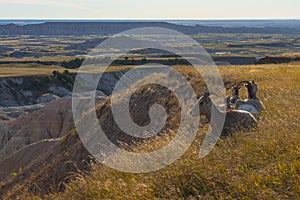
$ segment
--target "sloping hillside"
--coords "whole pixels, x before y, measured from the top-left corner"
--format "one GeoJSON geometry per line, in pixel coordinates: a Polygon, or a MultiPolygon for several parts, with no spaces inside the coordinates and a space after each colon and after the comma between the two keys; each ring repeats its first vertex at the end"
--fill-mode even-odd
{"type": "Polygon", "coordinates": [[[14,200],[18,196],[20,197],[27,192],[31,194],[40,195],[46,194],[50,192],[58,192],[63,191],[66,182],[67,184],[74,173],[78,173],[89,170],[92,159],[87,151],[81,143],[78,137],[78,135],[71,132],[71,133],[61,139],[45,140],[27,146],[14,154],[10,156],[0,163],[2,173],[0,173],[0,195],[14,200]]]}
{"type": "MultiPolygon", "coordinates": [[[[90,170],[89,164],[93,159],[82,144],[74,128],[70,97],[53,101],[40,110],[31,114],[23,115],[3,128],[4,139],[2,152],[7,153],[5,159],[0,162],[1,171],[0,178],[2,195],[8,198],[14,198],[23,196],[26,193],[37,195],[45,195],[54,192],[63,192],[66,184],[73,178],[69,176],[76,172],[79,173],[83,170],[90,170]],[[32,144],[19,143],[28,139],[32,144]],[[49,127],[49,131],[45,130],[49,127]]],[[[166,143],[174,136],[179,119],[180,121],[178,102],[170,90],[166,88],[153,85],[146,85],[135,92],[131,102],[131,113],[135,122],[142,126],[149,123],[150,117],[145,113],[154,103],[158,103],[167,108],[167,112],[169,116],[165,125],[159,136],[144,140],[131,137],[122,132],[117,126],[112,115],[110,98],[104,102],[98,101],[97,108],[97,116],[100,124],[110,140],[121,147],[132,150],[147,142],[149,146],[157,140],[161,141],[160,146],[153,146],[153,148],[159,148],[162,144],[166,143]]]]}
{"type": "Polygon", "coordinates": [[[11,122],[1,129],[0,130],[1,145],[0,146],[0,161],[5,157],[13,153],[27,145],[33,143],[37,142],[44,139],[49,139],[58,138],[63,136],[69,132],[74,126],[72,110],[71,108],[72,102],[71,98],[64,98],[51,102],[43,108],[33,113],[27,114],[22,115],[14,121],[11,122]]]}
{"type": "MultiPolygon", "coordinates": [[[[220,70],[225,81],[255,80],[259,86],[259,91],[258,95],[266,106],[267,110],[259,119],[257,130],[236,133],[234,136],[219,141],[211,153],[203,159],[198,158],[199,149],[208,128],[207,121],[201,118],[197,137],[190,149],[177,161],[164,169],[146,174],[132,174],[120,172],[109,168],[98,162],[92,164],[90,168],[81,162],[89,157],[78,138],[74,132],[61,140],[46,142],[49,147],[40,157],[34,158],[32,163],[24,167],[11,177],[1,187],[5,197],[28,199],[37,198],[44,194],[51,199],[202,199],[296,199],[300,198],[300,150],[300,126],[300,111],[299,92],[300,66],[295,64],[275,65],[239,66],[221,67],[220,70]],[[61,181],[68,177],[70,171],[77,172],[70,181],[61,181]],[[69,164],[68,160],[74,162],[81,166],[74,170],[69,164]],[[78,172],[82,169],[91,169],[90,173],[86,174],[78,172]],[[61,187],[60,181],[67,182],[65,192],[61,187]]],[[[98,105],[97,114],[100,123],[111,140],[120,147],[135,152],[148,152],[160,148],[170,141],[176,133],[180,116],[178,103],[172,92],[165,88],[153,85],[140,88],[132,96],[130,107],[132,119],[138,124],[142,126],[149,123],[148,108],[155,103],[159,103],[166,108],[168,115],[167,122],[158,137],[154,137],[148,140],[137,140],[126,135],[117,127],[112,117],[110,101],[108,100],[103,104],[98,105]]],[[[205,89],[205,84],[195,72],[189,67],[184,66],[175,68],[185,75],[199,96],[205,89]]],[[[13,154],[17,159],[26,154],[26,148],[13,154]]],[[[241,94],[244,98],[246,90],[242,90],[241,94]]],[[[8,169],[7,165],[2,164],[3,168],[8,169]]],[[[24,164],[28,158],[24,156],[24,164]]],[[[39,143],[32,145],[38,147],[39,143]]]]}
{"type": "MultiPolygon", "coordinates": [[[[300,153],[300,136],[299,132],[300,116],[299,99],[300,95],[299,90],[300,66],[294,63],[293,65],[239,66],[224,67],[220,69],[225,80],[238,81],[247,79],[256,81],[259,85],[259,96],[267,108],[267,112],[260,117],[258,128],[251,132],[241,132],[218,143],[210,154],[203,159],[198,159],[199,146],[207,129],[201,129],[192,147],[176,162],[162,170],[146,174],[131,174],[119,172],[99,164],[94,165],[91,174],[84,176],[80,176],[68,186],[64,193],[54,194],[49,197],[57,199],[102,199],[300,199],[300,153]]],[[[188,74],[190,69],[180,68],[183,73],[188,74]]],[[[154,148],[150,145],[147,150],[154,148]]],[[[192,81],[192,84],[198,83],[192,81]]]]}

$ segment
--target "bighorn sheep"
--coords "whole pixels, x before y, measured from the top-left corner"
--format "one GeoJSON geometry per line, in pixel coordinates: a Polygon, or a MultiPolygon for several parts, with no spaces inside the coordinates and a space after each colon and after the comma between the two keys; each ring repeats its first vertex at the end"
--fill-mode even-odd
{"type": "Polygon", "coordinates": [[[246,111],[237,110],[221,111],[220,111],[211,98],[209,92],[206,92],[198,101],[190,113],[192,117],[193,116],[197,116],[199,114],[199,110],[200,110],[200,115],[204,115],[207,119],[211,125],[212,129],[217,128],[216,125],[219,122],[215,122],[211,121],[212,111],[216,112],[216,115],[219,116],[225,115],[225,122],[223,127],[221,136],[225,137],[237,131],[242,130],[250,129],[256,126],[257,126],[257,122],[254,116],[250,113],[246,111]],[[198,111],[197,106],[200,107],[198,111]]]}
{"type": "Polygon", "coordinates": [[[234,109],[239,110],[244,110],[250,112],[254,115],[256,116],[260,114],[261,112],[265,110],[265,106],[263,104],[257,96],[258,87],[256,83],[253,81],[251,82],[247,81],[243,81],[238,84],[241,84],[246,83],[245,86],[247,88],[248,92],[248,99],[242,100],[239,99],[236,101],[234,109]]]}
{"type": "Polygon", "coordinates": [[[227,109],[229,109],[235,106],[236,102],[240,99],[239,93],[239,89],[243,86],[240,83],[235,85],[235,84],[230,82],[231,84],[229,85],[227,81],[224,85],[226,89],[227,90],[232,89],[231,95],[233,96],[228,96],[225,98],[225,102],[227,109]]]}

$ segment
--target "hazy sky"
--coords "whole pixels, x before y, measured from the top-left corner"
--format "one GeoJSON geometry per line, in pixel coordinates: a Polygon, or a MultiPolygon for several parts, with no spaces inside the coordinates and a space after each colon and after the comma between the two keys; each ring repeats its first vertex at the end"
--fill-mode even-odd
{"type": "Polygon", "coordinates": [[[300,18],[300,0],[224,0],[135,0],[50,0],[0,0],[0,19],[30,18],[31,19],[55,19],[59,18],[88,19],[233,19],[240,18],[244,19],[255,18],[274,18],[278,19],[283,18],[300,18]]]}

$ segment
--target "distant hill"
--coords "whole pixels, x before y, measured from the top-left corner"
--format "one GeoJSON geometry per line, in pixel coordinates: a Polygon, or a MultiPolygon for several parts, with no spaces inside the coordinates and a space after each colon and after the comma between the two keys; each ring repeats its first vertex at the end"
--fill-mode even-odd
{"type": "Polygon", "coordinates": [[[279,64],[283,63],[298,62],[300,61],[300,55],[298,54],[293,54],[289,55],[285,55],[271,56],[266,56],[258,60],[255,64],[279,64]]]}
{"type": "Polygon", "coordinates": [[[156,27],[167,28],[175,30],[186,34],[209,33],[241,33],[264,34],[300,34],[300,28],[286,28],[282,29],[281,27],[233,27],[211,26],[205,26],[199,25],[193,26],[189,26],[174,24],[163,22],[47,22],[40,24],[31,24],[20,26],[21,25],[12,24],[0,25],[0,35],[83,35],[98,34],[107,35],[119,33],[127,30],[135,28],[148,27],[156,27]]]}

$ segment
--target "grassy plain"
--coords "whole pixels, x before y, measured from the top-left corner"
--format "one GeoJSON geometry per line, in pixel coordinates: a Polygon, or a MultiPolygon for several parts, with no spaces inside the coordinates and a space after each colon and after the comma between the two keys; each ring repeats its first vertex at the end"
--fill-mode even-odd
{"type": "MultiPolygon", "coordinates": [[[[116,171],[100,164],[95,164],[93,171],[89,174],[78,174],[76,180],[70,183],[64,193],[49,195],[54,199],[203,199],[300,199],[300,193],[300,83],[300,64],[293,64],[219,67],[224,80],[238,81],[247,79],[256,81],[259,85],[259,96],[268,110],[260,117],[258,129],[251,132],[241,132],[224,140],[220,140],[218,144],[208,156],[203,159],[198,159],[198,151],[206,129],[200,130],[196,139],[191,147],[179,160],[162,170],[146,174],[130,174],[116,171]]],[[[187,75],[192,72],[190,68],[180,66],[178,70],[187,75]]],[[[192,79],[192,84],[199,84],[198,79],[192,79]]]]}
{"type": "MultiPolygon", "coordinates": [[[[50,75],[55,70],[62,72],[67,69],[62,67],[54,65],[44,65],[38,64],[32,63],[34,64],[4,64],[0,65],[0,77],[16,77],[27,76],[46,75],[50,75]]],[[[72,73],[78,71],[75,69],[73,70],[68,70],[72,73]]]]}

